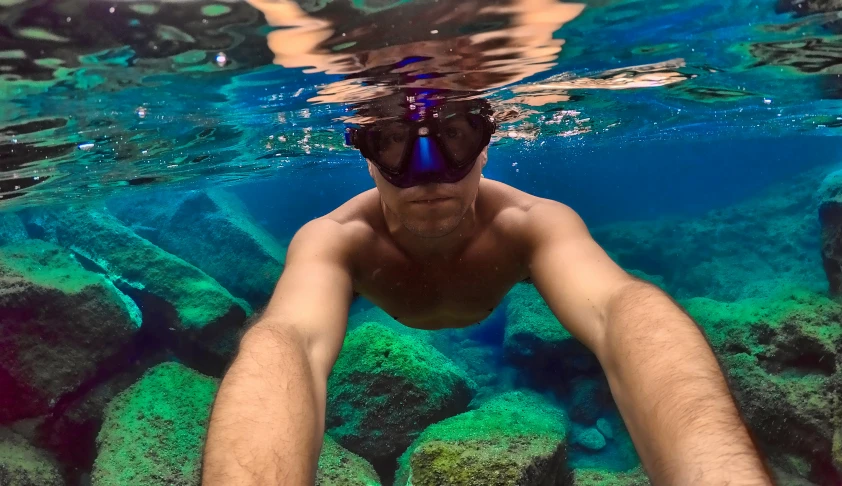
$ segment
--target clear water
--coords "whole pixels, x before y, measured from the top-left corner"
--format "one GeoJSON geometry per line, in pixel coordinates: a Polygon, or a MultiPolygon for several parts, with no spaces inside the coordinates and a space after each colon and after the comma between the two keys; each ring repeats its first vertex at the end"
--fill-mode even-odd
{"type": "MultiPolygon", "coordinates": [[[[158,363],[171,361],[219,378],[228,359],[183,344],[181,329],[170,329],[172,302],[149,285],[174,272],[204,271],[210,283],[244,301],[234,321],[263,306],[282,266],[285,245],[301,225],[373,186],[360,154],[343,143],[344,124],[368,121],[372,106],[407,89],[446,89],[452,98],[482,97],[491,102],[499,127],[492,140],[485,176],[569,205],[586,220],[596,240],[625,268],[662,286],[702,325],[732,378],[738,403],[783,484],[842,485],[842,433],[835,398],[840,392],[840,314],[822,262],[823,233],[818,209],[827,199],[841,152],[840,2],[815,0],[662,1],[608,0],[562,3],[555,0],[366,2],[361,0],[220,2],[54,1],[0,0],[0,283],[0,353],[0,424],[17,435],[1,435],[0,484],[23,484],[23,464],[47,462],[69,484],[196,484],[200,437],[154,462],[179,479],[119,479],[99,473],[150,424],[140,420],[135,428],[106,405],[158,363]],[[86,300],[62,300],[85,286],[84,278],[97,278],[133,312],[141,328],[116,337],[67,310],[86,300]],[[25,300],[12,284],[22,279],[61,289],[62,298],[25,300]],[[174,268],[154,260],[138,265],[151,249],[179,262],[174,268]],[[749,371],[728,363],[742,355],[755,360],[749,371]],[[121,250],[138,254],[117,261],[121,250]]],[[[353,303],[350,330],[369,318],[440,351],[480,386],[471,408],[513,389],[537,391],[562,411],[574,414],[576,391],[559,355],[549,370],[511,362],[505,343],[513,297],[476,329],[423,333],[401,327],[360,298],[353,303]],[[564,374],[564,386],[547,382],[547,372],[564,374]]],[[[591,419],[568,422],[570,469],[628,471],[639,463],[614,405],[598,406],[617,434],[598,452],[573,443],[591,419]]],[[[191,414],[176,403],[180,387],[204,397],[198,377],[166,393],[146,396],[137,384],[130,405],[172,421],[191,414]]],[[[146,463],[129,461],[113,467],[141,471],[146,463]]],[[[639,484],[618,474],[606,484],[639,484]]],[[[376,464],[384,482],[395,468],[376,464]]],[[[584,379],[599,382],[598,373],[584,373],[584,379]]]]}

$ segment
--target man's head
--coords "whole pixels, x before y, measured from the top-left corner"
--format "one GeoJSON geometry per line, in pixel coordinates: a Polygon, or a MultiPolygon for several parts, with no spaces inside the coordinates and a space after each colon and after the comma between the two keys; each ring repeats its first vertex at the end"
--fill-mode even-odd
{"type": "Polygon", "coordinates": [[[360,150],[368,162],[369,172],[374,180],[386,209],[396,215],[404,227],[414,235],[425,238],[434,238],[447,235],[455,229],[473,203],[477,193],[482,170],[487,160],[487,146],[495,128],[487,102],[483,100],[448,102],[433,102],[413,96],[407,96],[406,111],[400,116],[380,117],[373,123],[348,131],[349,142],[360,150]]]}

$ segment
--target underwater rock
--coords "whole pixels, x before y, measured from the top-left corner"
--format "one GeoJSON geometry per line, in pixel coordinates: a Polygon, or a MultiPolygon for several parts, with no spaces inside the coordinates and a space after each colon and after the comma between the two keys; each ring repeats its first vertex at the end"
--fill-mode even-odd
{"type": "Polygon", "coordinates": [[[366,323],[348,334],[328,382],[327,428],[329,433],[344,447],[370,461],[379,472],[392,466],[392,461],[429,425],[464,411],[474,395],[476,386],[465,373],[439,352],[429,345],[398,334],[376,323],[366,323]]]}
{"type": "Polygon", "coordinates": [[[29,237],[21,219],[16,213],[0,213],[0,246],[6,245],[12,243],[17,243],[28,239],[29,237]]]}
{"type": "Polygon", "coordinates": [[[372,466],[362,458],[343,448],[330,437],[325,435],[318,463],[317,475],[315,485],[320,486],[380,486],[381,484],[377,474],[372,466]]]}
{"type": "Polygon", "coordinates": [[[140,198],[133,198],[109,204],[109,210],[138,233],[166,251],[192,264],[212,277],[235,296],[245,299],[255,309],[263,307],[268,301],[281,274],[286,252],[277,241],[251,219],[247,210],[235,195],[219,190],[183,193],[166,193],[140,198]]]}
{"type": "MultiPolygon", "coordinates": [[[[201,458],[213,401],[218,388],[218,381],[176,363],[168,362],[151,368],[135,383],[116,397],[107,407],[104,422],[96,442],[98,451],[91,480],[92,486],[130,485],[135,486],[199,486],[201,458]]],[[[318,464],[316,486],[379,486],[380,482],[372,467],[361,458],[342,448],[326,435],[318,464]]]]}
{"type": "Polygon", "coordinates": [[[819,190],[819,219],[821,226],[821,247],[822,261],[829,285],[830,292],[835,295],[842,295],[842,170],[826,175],[819,190]]]}
{"type": "Polygon", "coordinates": [[[43,237],[70,249],[113,281],[120,289],[138,302],[144,316],[144,331],[153,333],[170,346],[184,359],[202,371],[214,374],[221,373],[224,363],[236,346],[236,333],[250,311],[248,304],[232,295],[208,275],[186,262],[168,253],[131,231],[111,215],[93,210],[40,212],[30,218],[29,225],[41,233],[43,237]]]}
{"type": "Polygon", "coordinates": [[[575,469],[573,472],[573,480],[570,486],[650,486],[651,483],[642,467],[643,466],[639,466],[629,471],[611,471],[596,469],[575,469]]]}
{"type": "Polygon", "coordinates": [[[816,190],[828,169],[817,169],[794,177],[781,184],[770,187],[757,197],[729,207],[712,211],[695,218],[666,218],[649,221],[613,223],[591,229],[592,236],[625,268],[636,269],[655,277],[661,276],[667,291],[677,299],[705,296],[722,301],[732,301],[750,297],[761,297],[775,292],[779,287],[795,284],[817,290],[824,289],[825,279],[817,246],[819,224],[815,216],[817,205],[816,190]]]}
{"type": "Polygon", "coordinates": [[[842,347],[842,305],[820,294],[797,289],[788,289],[764,299],[747,299],[733,303],[723,303],[701,298],[688,300],[684,305],[704,330],[723,364],[738,403],[750,427],[768,453],[779,455],[789,454],[803,458],[809,465],[809,479],[820,484],[831,484],[842,480],[832,465],[833,416],[837,392],[834,384],[840,375],[839,358],[842,347]]]}
{"type": "Polygon", "coordinates": [[[137,381],[145,370],[164,361],[162,356],[153,355],[122,364],[124,369],[115,373],[106,379],[90,385],[87,391],[67,401],[60,401],[46,420],[38,426],[36,438],[37,444],[54,452],[63,465],[67,466],[66,475],[77,475],[90,470],[96,456],[96,438],[103,421],[104,412],[108,404],[120,393],[137,381]]]}
{"type": "Polygon", "coordinates": [[[568,474],[567,463],[567,431],[563,413],[535,394],[520,392],[510,392],[490,400],[478,409],[466,412],[430,426],[418,437],[401,457],[396,486],[537,486],[564,484],[568,474]]]}
{"type": "Polygon", "coordinates": [[[42,241],[33,240],[0,248],[0,364],[0,423],[44,414],[64,395],[76,389],[81,383],[95,374],[100,363],[124,350],[129,344],[140,325],[140,313],[132,301],[118,291],[111,282],[99,275],[85,270],[67,250],[42,241]]]}
{"type": "Polygon", "coordinates": [[[606,441],[604,436],[595,428],[586,428],[574,436],[574,443],[590,451],[601,451],[606,445],[606,441]]]}
{"type": "Polygon", "coordinates": [[[29,445],[25,439],[6,429],[0,428],[0,484],[6,486],[61,486],[65,484],[59,472],[59,468],[53,459],[43,452],[29,445]]]}
{"type": "Polygon", "coordinates": [[[556,386],[583,372],[598,370],[598,363],[595,356],[560,324],[533,285],[520,283],[514,286],[507,296],[507,321],[503,347],[506,358],[517,366],[529,369],[537,380],[556,386]]]}
{"type": "Polygon", "coordinates": [[[596,428],[605,438],[609,440],[613,438],[613,431],[609,422],[603,418],[601,418],[596,421],[596,428]]]}
{"type": "Polygon", "coordinates": [[[107,407],[103,424],[96,441],[98,453],[94,465],[91,481],[92,486],[132,485],[137,486],[193,486],[199,484],[202,447],[206,436],[211,407],[218,385],[217,381],[176,363],[164,363],[147,371],[140,380],[118,395],[107,407]]]}

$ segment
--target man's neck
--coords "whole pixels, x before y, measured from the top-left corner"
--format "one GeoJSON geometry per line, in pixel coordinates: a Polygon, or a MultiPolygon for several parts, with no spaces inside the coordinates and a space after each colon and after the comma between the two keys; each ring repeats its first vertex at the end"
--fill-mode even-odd
{"type": "Polygon", "coordinates": [[[388,231],[396,245],[408,256],[415,261],[432,263],[451,260],[459,256],[475,237],[478,226],[478,221],[475,200],[460,221],[457,227],[446,235],[440,237],[424,238],[411,233],[401,222],[398,217],[381,201],[381,206],[388,231]]]}

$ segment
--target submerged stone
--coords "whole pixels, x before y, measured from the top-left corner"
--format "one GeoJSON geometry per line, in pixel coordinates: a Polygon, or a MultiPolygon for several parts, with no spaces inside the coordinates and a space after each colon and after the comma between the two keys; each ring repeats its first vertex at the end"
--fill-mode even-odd
{"type": "Polygon", "coordinates": [[[479,408],[445,420],[428,427],[401,457],[399,470],[395,484],[399,486],[557,486],[567,484],[567,429],[563,412],[536,395],[519,392],[511,392],[490,400],[479,408]]]}
{"type": "Polygon", "coordinates": [[[161,356],[150,356],[122,363],[124,369],[116,372],[106,379],[92,384],[91,389],[57,405],[48,418],[37,427],[37,444],[54,452],[59,460],[68,467],[68,474],[77,475],[90,470],[96,456],[95,440],[101,428],[106,407],[116,396],[137,381],[146,369],[161,361],[161,356]]]}
{"type": "Polygon", "coordinates": [[[41,415],[49,411],[59,398],[72,391],[97,373],[97,367],[107,359],[116,355],[127,347],[140,325],[140,313],[132,301],[118,291],[110,281],[83,268],[68,251],[42,241],[33,240],[22,244],[3,247],[0,251],[0,391],[0,423],[41,415]]]}
{"type": "Polygon", "coordinates": [[[840,379],[839,356],[842,349],[842,305],[822,295],[795,288],[764,299],[747,299],[733,303],[722,303],[707,299],[691,299],[685,303],[687,310],[704,329],[722,362],[743,415],[767,452],[776,455],[792,455],[802,458],[808,465],[808,479],[821,484],[830,484],[842,479],[834,470],[832,454],[834,414],[838,401],[835,385],[840,379]]]}
{"type": "Polygon", "coordinates": [[[218,363],[228,357],[236,344],[236,332],[250,310],[246,303],[234,297],[216,281],[192,265],[166,252],[127,228],[115,218],[105,213],[91,210],[70,210],[38,213],[30,219],[30,224],[47,239],[70,249],[108,277],[124,292],[130,295],[137,301],[144,315],[145,330],[156,334],[192,363],[205,363],[209,372],[221,372],[222,365],[218,363]]]}
{"type": "Polygon", "coordinates": [[[107,407],[104,422],[97,438],[98,455],[95,461],[91,481],[92,486],[132,485],[137,486],[194,486],[199,484],[202,447],[206,436],[211,407],[217,388],[217,381],[176,363],[165,363],[148,370],[141,379],[116,397],[107,407]]]}
{"type": "Polygon", "coordinates": [[[476,385],[457,367],[438,351],[429,345],[398,334],[378,324],[368,323],[349,333],[329,379],[327,422],[328,431],[344,447],[372,462],[375,467],[391,468],[391,462],[429,425],[464,411],[474,395],[476,385]]]}
{"type": "Polygon", "coordinates": [[[613,431],[611,425],[605,418],[601,418],[596,421],[596,427],[599,431],[605,438],[609,440],[613,438],[613,431]]]}
{"type": "Polygon", "coordinates": [[[127,224],[156,245],[194,265],[215,279],[235,296],[245,299],[254,308],[261,308],[268,302],[283,268],[286,252],[277,241],[251,219],[247,210],[236,196],[220,190],[187,192],[183,194],[168,193],[116,202],[109,205],[110,211],[127,224]]]}
{"type": "Polygon", "coordinates": [[[381,484],[377,474],[372,466],[361,457],[340,446],[334,439],[325,435],[318,464],[316,486],[380,486],[381,484]]]}
{"type": "Polygon", "coordinates": [[[597,361],[594,355],[568,332],[556,318],[533,285],[520,283],[514,286],[507,296],[507,321],[503,346],[505,355],[511,363],[530,370],[538,381],[557,386],[565,383],[579,374],[597,369],[597,361]]]}
{"type": "MultiPolygon", "coordinates": [[[[218,381],[176,363],[163,363],[147,371],[142,378],[117,396],[107,407],[103,424],[96,441],[98,452],[94,465],[91,484],[95,486],[131,485],[136,486],[200,486],[201,457],[213,401],[218,389],[218,381]]],[[[329,437],[325,436],[317,472],[316,486],[379,486],[380,482],[373,468],[361,458],[344,449],[329,437]]]]}
{"type": "Polygon", "coordinates": [[[28,444],[25,439],[6,429],[0,428],[0,484],[7,486],[61,486],[65,484],[60,474],[59,469],[55,461],[44,452],[37,449],[28,444]]]}
{"type": "Polygon", "coordinates": [[[578,433],[574,438],[574,443],[589,451],[601,451],[606,445],[606,441],[604,436],[595,428],[587,428],[578,433]]]}

